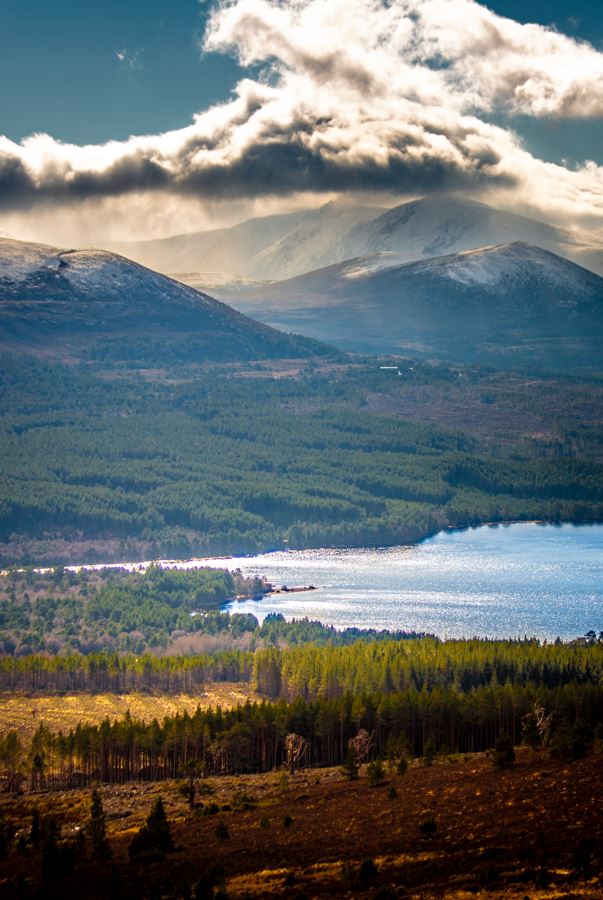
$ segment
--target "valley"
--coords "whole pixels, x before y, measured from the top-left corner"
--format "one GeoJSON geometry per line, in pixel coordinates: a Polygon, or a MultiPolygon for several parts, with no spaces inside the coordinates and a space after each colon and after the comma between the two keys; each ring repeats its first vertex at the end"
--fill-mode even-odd
{"type": "Polygon", "coordinates": [[[601,752],[601,649],[597,543],[603,514],[603,363],[599,338],[603,279],[574,262],[586,248],[574,234],[454,198],[415,201],[390,210],[337,204],[135,249],[146,262],[213,265],[206,279],[194,269],[188,286],[107,250],[67,250],[0,238],[0,651],[0,888],[24,897],[77,895],[85,882],[88,896],[199,898],[271,896],[464,897],[556,896],[570,889],[585,897],[598,896],[600,824],[594,805],[601,752]],[[176,844],[136,855],[149,806],[162,798],[176,844]],[[91,790],[101,789],[111,874],[89,842],[91,790]],[[217,557],[205,565],[137,568],[139,560],[217,557]],[[267,595],[270,586],[310,584],[316,591],[267,595]],[[125,561],[129,567],[72,571],[64,566],[125,561]],[[543,529],[533,522],[583,523],[584,529],[543,529]],[[362,581],[348,583],[347,557],[362,581]],[[472,246],[479,236],[504,243],[472,246]],[[493,524],[521,523],[498,533],[493,524]]]}
{"type": "Polygon", "coordinates": [[[292,377],[272,378],[270,372],[243,365],[243,378],[234,367],[194,368],[181,363],[153,373],[101,363],[64,366],[27,356],[5,356],[0,373],[6,389],[0,399],[0,439],[4,464],[0,485],[0,559],[4,565],[95,562],[248,553],[283,547],[372,546],[413,542],[445,527],[506,520],[595,521],[601,519],[601,386],[597,378],[522,377],[468,367],[430,366],[411,359],[392,372],[367,359],[326,371],[308,359],[292,377]]]}
{"type": "Polygon", "coordinates": [[[465,0],[105,0],[101,5],[64,0],[59,4],[7,2],[2,8],[0,167],[0,900],[600,900],[603,894],[603,25],[598,4],[465,0]]]}

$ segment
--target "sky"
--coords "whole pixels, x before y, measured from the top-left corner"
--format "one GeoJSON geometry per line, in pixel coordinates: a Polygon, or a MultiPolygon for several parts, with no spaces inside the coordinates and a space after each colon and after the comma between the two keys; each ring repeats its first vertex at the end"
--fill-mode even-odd
{"type": "Polygon", "coordinates": [[[45,239],[139,238],[209,227],[260,212],[317,203],[338,195],[395,202],[398,198],[440,190],[459,191],[548,220],[588,229],[603,228],[603,5],[595,1],[496,0],[485,6],[469,0],[228,0],[219,4],[194,0],[105,0],[101,5],[72,0],[0,0],[0,228],[23,237],[45,239]]]}

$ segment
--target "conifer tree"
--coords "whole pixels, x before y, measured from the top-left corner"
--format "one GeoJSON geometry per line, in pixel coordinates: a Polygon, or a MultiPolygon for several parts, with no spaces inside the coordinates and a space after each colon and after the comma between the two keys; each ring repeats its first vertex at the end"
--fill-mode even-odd
{"type": "Polygon", "coordinates": [[[142,854],[162,854],[172,851],[174,847],[169,823],[167,819],[162,798],[158,797],[154,803],[145,823],[133,839],[129,847],[129,855],[133,858],[142,854]]]}
{"type": "Polygon", "coordinates": [[[88,824],[88,833],[91,841],[93,856],[99,860],[106,860],[110,858],[112,853],[106,834],[106,819],[103,807],[101,796],[98,790],[94,789],[91,796],[91,803],[90,816],[88,824]]]}
{"type": "Polygon", "coordinates": [[[341,766],[342,773],[346,775],[349,780],[354,780],[358,778],[358,772],[359,768],[355,752],[352,746],[348,746],[348,749],[341,766]]]}
{"type": "Polygon", "coordinates": [[[502,769],[511,767],[515,762],[515,751],[511,737],[503,730],[500,734],[495,744],[493,761],[496,768],[502,769]]]}

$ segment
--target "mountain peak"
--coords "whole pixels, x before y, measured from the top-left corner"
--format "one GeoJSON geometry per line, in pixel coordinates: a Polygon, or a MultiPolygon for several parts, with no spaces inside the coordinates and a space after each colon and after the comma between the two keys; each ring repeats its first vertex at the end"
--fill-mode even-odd
{"type": "Polygon", "coordinates": [[[269,323],[293,324],[307,335],[318,336],[347,350],[412,355],[458,363],[573,369],[588,367],[603,368],[603,350],[599,336],[603,330],[603,278],[534,244],[516,240],[393,265],[379,266],[380,259],[360,257],[292,279],[239,294],[236,304],[269,323]]]}
{"type": "Polygon", "coordinates": [[[58,353],[61,357],[127,359],[151,359],[155,365],[187,359],[198,361],[310,356],[328,350],[304,339],[280,333],[247,317],[207,295],[150,270],[110,251],[91,249],[70,250],[0,238],[0,348],[13,352],[58,353]]]}

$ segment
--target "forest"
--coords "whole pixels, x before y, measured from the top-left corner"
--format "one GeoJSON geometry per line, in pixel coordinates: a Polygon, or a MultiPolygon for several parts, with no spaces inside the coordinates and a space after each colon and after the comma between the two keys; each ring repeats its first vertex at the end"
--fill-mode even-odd
{"type": "Polygon", "coordinates": [[[603,636],[592,633],[580,644],[541,644],[536,641],[440,641],[435,639],[359,642],[344,646],[310,644],[202,659],[146,658],[70,659],[31,658],[1,661],[0,684],[3,690],[20,688],[39,689],[64,677],[69,686],[108,688],[115,677],[121,687],[152,685],[154,671],[162,674],[164,690],[182,683],[185,672],[195,681],[209,676],[249,680],[269,699],[227,710],[216,707],[142,723],[129,716],[97,725],[81,723],[67,733],[53,733],[41,722],[28,747],[23,746],[16,732],[6,732],[0,745],[0,759],[8,786],[29,777],[32,788],[76,786],[93,783],[185,777],[193,764],[200,775],[269,771],[288,762],[288,736],[297,735],[302,742],[304,766],[343,765],[351,742],[364,731],[371,738],[367,758],[477,752],[492,748],[503,731],[516,744],[545,745],[562,758],[573,759],[585,754],[594,741],[603,738],[603,636]]]}
{"type": "Polygon", "coordinates": [[[603,476],[599,419],[601,385],[595,380],[523,379],[482,370],[414,364],[393,377],[380,370],[375,360],[333,365],[329,370],[307,364],[292,377],[274,377],[270,371],[188,368],[150,373],[90,366],[58,366],[32,359],[4,357],[0,361],[0,453],[4,462],[0,476],[0,561],[3,565],[84,562],[249,552],[283,547],[382,545],[413,542],[441,528],[504,520],[597,521],[603,517],[603,476]],[[461,428],[453,415],[458,406],[464,410],[461,428]]]}
{"type": "Polygon", "coordinates": [[[0,654],[19,657],[43,653],[54,655],[148,653],[194,654],[241,649],[250,650],[267,645],[313,643],[347,644],[359,639],[372,640],[422,636],[411,632],[391,632],[352,628],[340,630],[307,620],[288,622],[280,614],[268,616],[260,626],[256,617],[250,613],[224,612],[221,608],[226,601],[242,597],[260,598],[271,586],[259,579],[210,567],[181,570],[151,566],[140,572],[117,568],[73,571],[61,567],[40,571],[30,568],[0,575],[0,654]]]}

